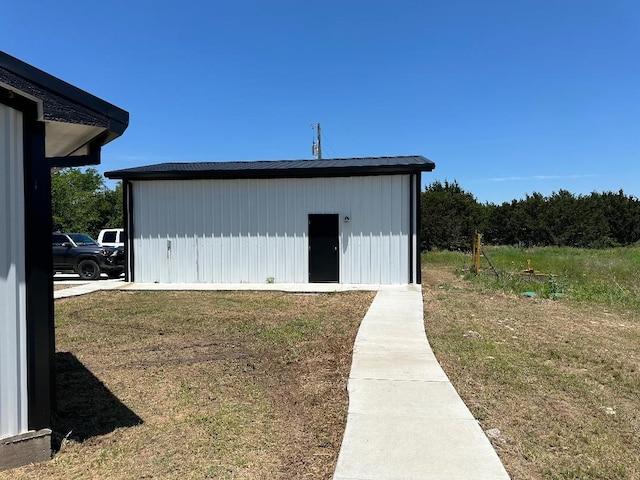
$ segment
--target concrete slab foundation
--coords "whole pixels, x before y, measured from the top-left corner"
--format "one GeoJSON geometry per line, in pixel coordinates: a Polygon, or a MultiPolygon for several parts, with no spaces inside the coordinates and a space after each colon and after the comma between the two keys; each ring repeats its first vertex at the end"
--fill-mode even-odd
{"type": "Polygon", "coordinates": [[[32,431],[19,435],[6,438],[0,439],[0,471],[18,467],[51,459],[51,429],[43,429],[36,431],[32,431]]]}

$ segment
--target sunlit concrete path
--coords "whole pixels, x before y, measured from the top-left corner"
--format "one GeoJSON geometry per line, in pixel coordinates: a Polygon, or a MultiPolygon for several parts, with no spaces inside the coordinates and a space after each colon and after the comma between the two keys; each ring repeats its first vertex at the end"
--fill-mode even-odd
{"type": "Polygon", "coordinates": [[[75,296],[83,295],[100,290],[108,290],[121,288],[125,284],[122,279],[104,279],[89,281],[80,280],[78,276],[67,275],[65,276],[61,275],[54,277],[54,285],[63,285],[65,288],[53,291],[54,299],[65,298],[75,296]]]}
{"type": "Polygon", "coordinates": [[[322,283],[309,283],[305,284],[297,283],[255,283],[174,283],[128,283],[120,279],[113,280],[104,278],[93,281],[84,281],[79,279],[77,275],[57,275],[54,279],[54,284],[63,285],[67,288],[54,291],[54,299],[63,298],[85,294],[101,290],[157,291],[277,291],[301,293],[324,293],[354,291],[400,290],[405,287],[392,285],[352,284],[322,283]]]}
{"type": "Polygon", "coordinates": [[[352,367],[348,384],[349,404],[347,424],[333,480],[378,479],[497,480],[509,478],[492,445],[451,384],[433,354],[424,331],[422,295],[419,286],[407,286],[402,289],[382,290],[378,292],[361,325],[355,342],[352,367]]]}

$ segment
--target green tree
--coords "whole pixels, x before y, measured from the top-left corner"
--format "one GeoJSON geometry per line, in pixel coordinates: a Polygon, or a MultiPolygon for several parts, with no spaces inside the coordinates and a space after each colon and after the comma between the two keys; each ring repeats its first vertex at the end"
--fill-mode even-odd
{"type": "Polygon", "coordinates": [[[95,238],[101,229],[107,227],[120,227],[122,223],[122,205],[121,184],[117,186],[115,190],[110,190],[106,185],[103,177],[95,168],[88,168],[84,170],[76,168],[67,168],[52,172],[52,203],[53,225],[54,230],[73,232],[87,233],[95,238]]]}
{"type": "Polygon", "coordinates": [[[618,193],[608,192],[601,194],[603,214],[608,221],[609,227],[609,234],[612,240],[615,244],[626,245],[632,244],[640,240],[640,201],[635,197],[625,195],[621,189],[618,193]]]}
{"type": "Polygon", "coordinates": [[[473,232],[480,228],[483,215],[482,207],[477,201],[473,195],[463,190],[455,180],[453,183],[436,181],[427,186],[421,197],[422,220],[421,239],[421,250],[428,250],[434,249],[465,250],[470,249],[473,232]]]}

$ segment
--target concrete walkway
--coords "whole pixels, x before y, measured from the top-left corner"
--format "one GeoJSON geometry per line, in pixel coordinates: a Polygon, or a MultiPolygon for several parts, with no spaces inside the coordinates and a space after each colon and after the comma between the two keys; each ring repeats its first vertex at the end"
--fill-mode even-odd
{"type": "Polygon", "coordinates": [[[348,384],[349,396],[349,408],[346,428],[333,480],[375,479],[494,480],[509,478],[492,445],[451,384],[432,353],[424,331],[422,296],[419,286],[408,286],[401,291],[383,290],[378,292],[361,325],[355,342],[352,367],[348,384]]]}
{"type": "Polygon", "coordinates": [[[277,283],[272,284],[262,283],[240,283],[236,284],[228,283],[221,284],[210,283],[127,283],[120,279],[102,279],[94,281],[84,281],[77,279],[56,279],[54,285],[64,285],[70,287],[54,291],[54,299],[63,298],[85,294],[101,290],[155,291],[277,291],[295,293],[326,293],[352,291],[375,291],[384,290],[395,291],[404,287],[392,285],[352,284],[322,283],[309,283],[305,284],[295,283],[277,283]]]}
{"type": "Polygon", "coordinates": [[[70,280],[58,280],[54,278],[54,285],[63,285],[68,288],[54,290],[54,300],[58,299],[87,294],[100,290],[108,290],[121,288],[126,284],[120,279],[103,279],[91,281],[83,281],[78,279],[70,280]]]}

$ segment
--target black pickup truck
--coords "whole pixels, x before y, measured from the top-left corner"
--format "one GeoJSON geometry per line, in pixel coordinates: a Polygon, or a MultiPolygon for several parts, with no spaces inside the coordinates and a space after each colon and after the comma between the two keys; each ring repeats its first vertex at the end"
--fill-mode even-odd
{"type": "Polygon", "coordinates": [[[124,270],[122,252],[115,248],[102,246],[86,234],[54,232],[52,236],[53,260],[53,272],[73,272],[79,274],[82,279],[95,280],[99,278],[101,273],[106,273],[109,278],[118,278],[124,270]]]}

